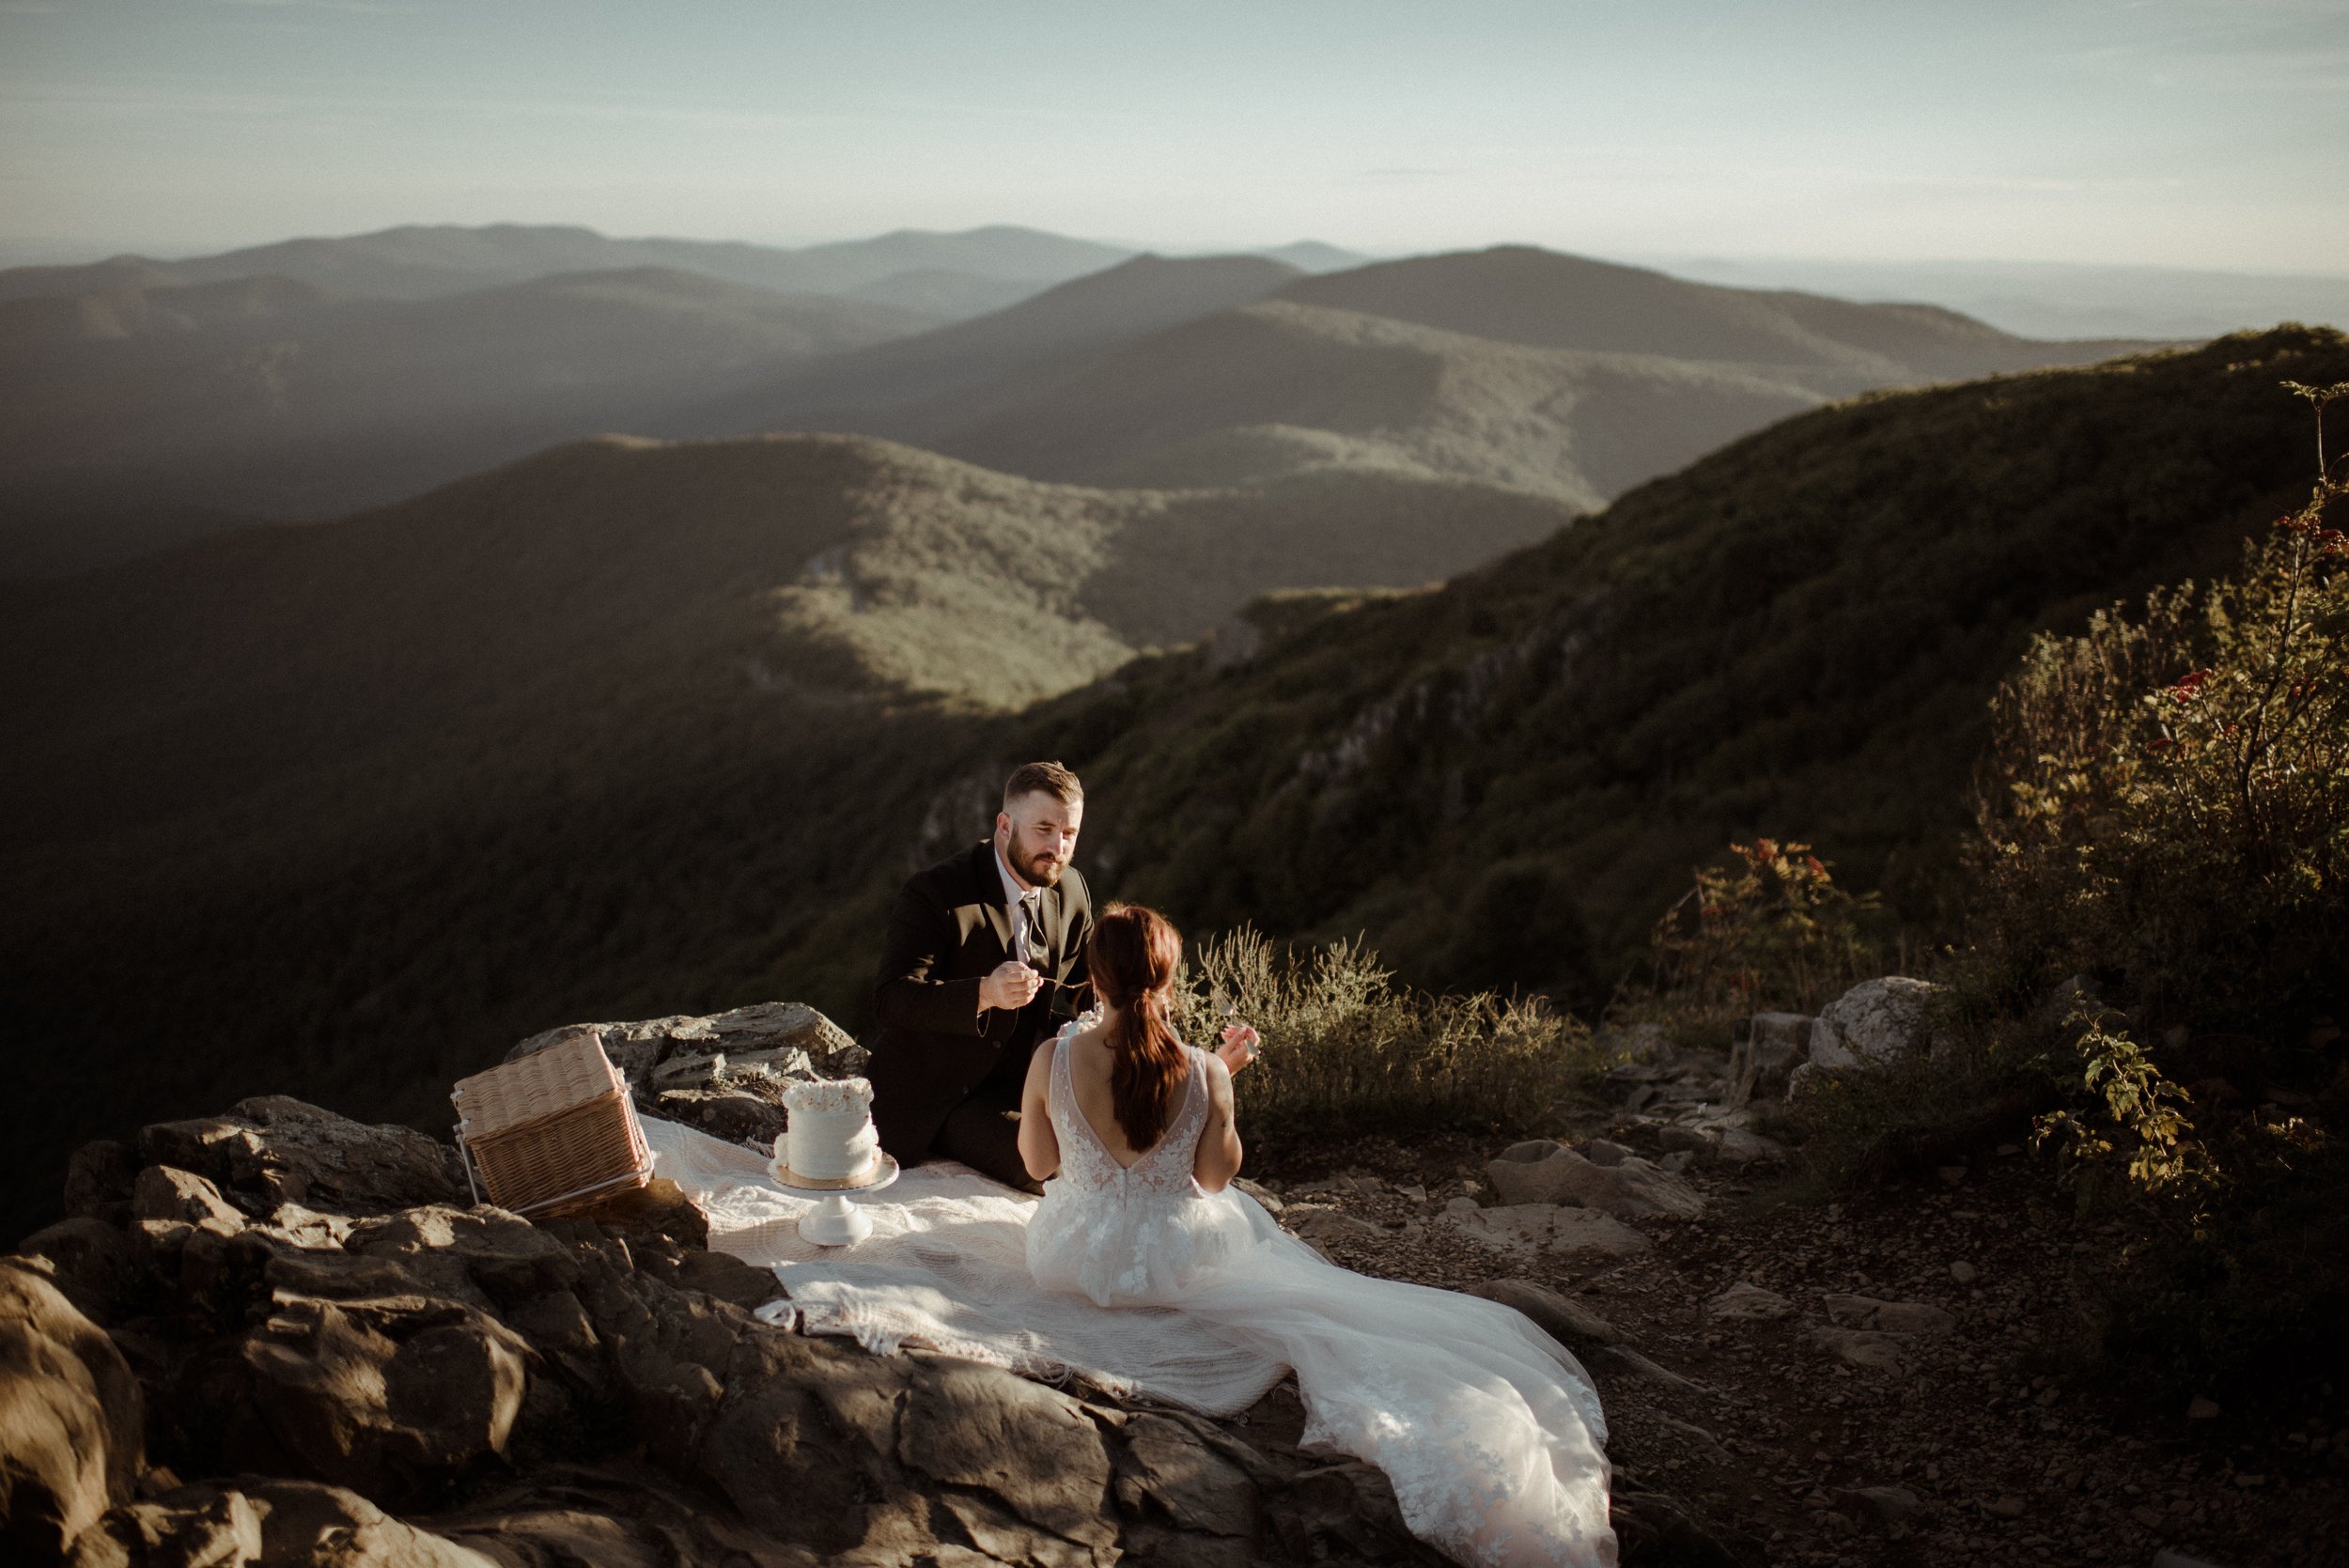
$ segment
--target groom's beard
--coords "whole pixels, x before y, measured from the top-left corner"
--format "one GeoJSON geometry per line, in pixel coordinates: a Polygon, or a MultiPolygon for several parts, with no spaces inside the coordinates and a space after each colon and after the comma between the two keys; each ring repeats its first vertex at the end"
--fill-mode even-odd
{"type": "Polygon", "coordinates": [[[1024,860],[1015,851],[1011,859],[1012,867],[1023,880],[1033,887],[1050,888],[1056,885],[1066,863],[1040,854],[1024,860]]]}

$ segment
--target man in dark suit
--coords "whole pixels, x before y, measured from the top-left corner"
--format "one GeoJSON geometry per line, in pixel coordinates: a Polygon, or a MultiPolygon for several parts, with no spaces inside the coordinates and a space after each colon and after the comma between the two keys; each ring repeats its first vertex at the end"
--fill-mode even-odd
{"type": "Polygon", "coordinates": [[[1082,815],[1082,790],[1075,775],[1054,762],[1023,764],[1008,779],[992,836],[908,879],[892,907],[877,986],[876,1011],[880,1027],[866,1071],[874,1091],[873,1114],[881,1147],[906,1167],[936,1155],[958,1160],[1015,1188],[1039,1192],[1019,1157],[1017,1139],[1019,1100],[1033,1050],[1089,1001],[1083,952],[1094,919],[1083,878],[1070,865],[1082,815]]]}

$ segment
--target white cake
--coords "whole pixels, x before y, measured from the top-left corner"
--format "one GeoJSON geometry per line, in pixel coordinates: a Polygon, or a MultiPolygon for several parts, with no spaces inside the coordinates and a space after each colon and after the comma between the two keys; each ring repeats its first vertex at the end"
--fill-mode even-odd
{"type": "Polygon", "coordinates": [[[789,1173],[804,1180],[853,1184],[874,1173],[881,1157],[870,1111],[872,1093],[868,1080],[861,1078],[794,1082],[783,1092],[788,1123],[779,1154],[789,1173]]]}

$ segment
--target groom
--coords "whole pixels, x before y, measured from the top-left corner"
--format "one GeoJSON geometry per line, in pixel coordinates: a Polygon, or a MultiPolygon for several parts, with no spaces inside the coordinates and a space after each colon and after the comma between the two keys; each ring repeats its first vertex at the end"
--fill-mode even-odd
{"type": "Polygon", "coordinates": [[[1031,1053],[1090,999],[1082,950],[1094,920],[1083,878],[1069,865],[1083,814],[1079,779],[1056,761],[1021,765],[1006,783],[992,836],[908,879],[892,907],[876,991],[879,1032],[866,1068],[881,1148],[908,1168],[934,1156],[954,1158],[1016,1188],[1040,1192],[1018,1153],[1018,1113],[1031,1053]]]}

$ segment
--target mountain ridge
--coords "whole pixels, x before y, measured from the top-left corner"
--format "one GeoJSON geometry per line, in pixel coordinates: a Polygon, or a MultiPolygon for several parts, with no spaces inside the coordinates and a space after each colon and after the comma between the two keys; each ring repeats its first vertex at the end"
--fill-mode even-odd
{"type": "Polygon", "coordinates": [[[793,249],[740,241],[611,238],[583,225],[408,225],[346,237],[304,237],[176,260],[124,255],[98,262],[0,270],[0,298],[81,292],[123,282],[208,282],[261,274],[290,275],[346,292],[414,299],[526,280],[551,272],[611,269],[622,265],[675,265],[733,282],[790,291],[837,292],[904,272],[949,265],[954,272],[1048,285],[1112,263],[1129,251],[1015,225],[988,225],[957,233],[902,229],[862,241],[834,241],[793,249]]]}

